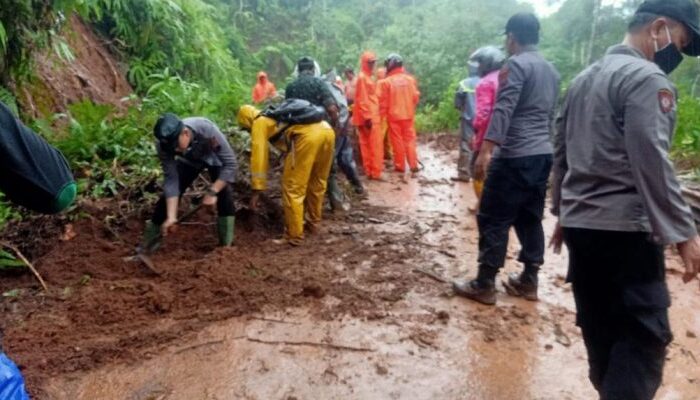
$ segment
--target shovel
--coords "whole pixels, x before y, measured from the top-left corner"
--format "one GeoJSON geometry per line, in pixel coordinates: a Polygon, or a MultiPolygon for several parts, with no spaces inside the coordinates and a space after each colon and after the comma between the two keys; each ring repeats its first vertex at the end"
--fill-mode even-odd
{"type": "MultiPolygon", "coordinates": [[[[136,255],[125,258],[125,261],[140,261],[149,271],[155,275],[161,275],[160,271],[156,268],[154,263],[149,257],[154,251],[156,246],[163,237],[162,233],[160,233],[143,246],[138,246],[136,249],[136,255]]],[[[198,212],[202,205],[201,203],[184,213],[177,221],[177,223],[183,222],[191,217],[198,212]]]]}

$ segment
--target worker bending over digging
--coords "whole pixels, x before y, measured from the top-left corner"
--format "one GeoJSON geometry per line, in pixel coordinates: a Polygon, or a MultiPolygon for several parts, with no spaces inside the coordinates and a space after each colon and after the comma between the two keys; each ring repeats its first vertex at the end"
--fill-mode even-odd
{"type": "Polygon", "coordinates": [[[181,120],[174,114],[166,113],[159,118],[154,129],[154,134],[157,140],[156,146],[164,174],[164,193],[157,203],[151,220],[147,222],[142,244],[155,251],[159,244],[159,235],[166,236],[168,232],[177,222],[177,215],[179,200],[182,195],[205,168],[214,182],[207,189],[202,201],[203,205],[212,207],[216,206],[218,212],[217,229],[219,245],[230,246],[234,239],[235,210],[234,205],[234,194],[230,185],[234,182],[237,166],[236,156],[226,138],[215,124],[206,118],[192,117],[181,120]]]}
{"type": "Polygon", "coordinates": [[[300,245],[304,238],[304,216],[306,211],[307,219],[307,230],[311,233],[315,232],[321,220],[324,195],[326,191],[327,181],[334,155],[334,142],[335,138],[333,129],[325,120],[325,111],[321,108],[301,99],[289,99],[277,109],[268,109],[262,113],[254,107],[249,105],[242,106],[238,114],[238,126],[251,132],[251,184],[254,191],[251,201],[251,209],[257,209],[260,195],[267,187],[267,172],[269,168],[269,148],[271,144],[286,153],[282,178],[282,201],[286,228],[285,241],[292,245],[300,245]],[[299,115],[299,119],[282,121],[282,114],[291,115],[299,115]]]}

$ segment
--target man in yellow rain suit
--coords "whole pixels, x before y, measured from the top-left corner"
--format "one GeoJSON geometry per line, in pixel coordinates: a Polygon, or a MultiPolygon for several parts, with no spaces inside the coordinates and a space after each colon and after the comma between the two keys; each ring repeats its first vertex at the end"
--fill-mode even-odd
{"type": "Polygon", "coordinates": [[[282,178],[282,202],[286,229],[285,240],[292,245],[300,245],[304,238],[304,215],[306,211],[308,231],[312,233],[316,231],[322,217],[323,197],[326,191],[327,180],[333,160],[335,135],[332,127],[325,121],[302,125],[278,126],[277,120],[261,115],[258,109],[249,105],[243,105],[238,112],[238,125],[251,132],[251,184],[254,191],[250,208],[257,209],[259,201],[259,194],[267,189],[267,172],[269,168],[269,145],[273,145],[286,153],[282,178]]]}

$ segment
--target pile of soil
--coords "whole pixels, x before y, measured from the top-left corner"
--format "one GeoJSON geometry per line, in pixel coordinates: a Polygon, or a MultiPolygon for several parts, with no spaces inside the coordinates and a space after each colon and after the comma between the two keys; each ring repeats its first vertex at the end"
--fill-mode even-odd
{"type": "Polygon", "coordinates": [[[375,319],[384,316],[382,303],[389,305],[401,299],[409,290],[412,279],[397,280],[395,272],[383,271],[382,266],[401,264],[411,253],[410,245],[402,255],[388,250],[398,242],[411,243],[412,237],[384,240],[375,236],[370,225],[360,233],[361,221],[398,218],[379,208],[356,203],[352,213],[328,217],[333,221],[324,225],[325,232],[308,237],[306,245],[299,247],[273,243],[272,239],[281,236],[281,226],[268,223],[264,216],[253,217],[249,211],[239,216],[235,248],[223,249],[216,246],[214,216],[203,210],[193,219],[169,236],[160,251],[152,258],[162,275],[153,277],[137,262],[124,260],[132,254],[143,225],[138,219],[130,219],[116,237],[98,218],[85,219],[75,224],[76,238],[59,243],[34,263],[51,289],[45,294],[29,274],[0,278],[0,293],[15,293],[0,302],[0,309],[4,316],[1,326],[5,334],[5,348],[23,370],[30,388],[36,392],[46,378],[69,372],[92,369],[109,362],[143,359],[172,343],[202,329],[211,322],[273,309],[307,306],[320,318],[331,319],[341,315],[351,315],[375,319]],[[348,279],[348,271],[366,269],[356,280],[348,279]],[[367,240],[374,241],[368,249],[367,240]]]}

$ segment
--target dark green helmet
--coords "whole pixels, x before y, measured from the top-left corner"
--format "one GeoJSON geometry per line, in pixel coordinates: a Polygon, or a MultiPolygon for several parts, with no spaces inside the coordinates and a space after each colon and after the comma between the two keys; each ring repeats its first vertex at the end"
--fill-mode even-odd
{"type": "Polygon", "coordinates": [[[474,64],[477,65],[479,75],[483,77],[489,73],[502,68],[506,60],[505,53],[495,46],[485,46],[475,51],[470,57],[470,64],[474,64]]]}
{"type": "Polygon", "coordinates": [[[178,138],[184,127],[183,122],[174,114],[170,113],[166,113],[159,118],[154,128],[154,134],[162,150],[167,153],[174,153],[178,144],[178,138]]]}
{"type": "Polygon", "coordinates": [[[403,67],[403,60],[401,56],[395,53],[390,53],[386,58],[384,64],[387,71],[387,73],[399,67],[403,67]]]}

